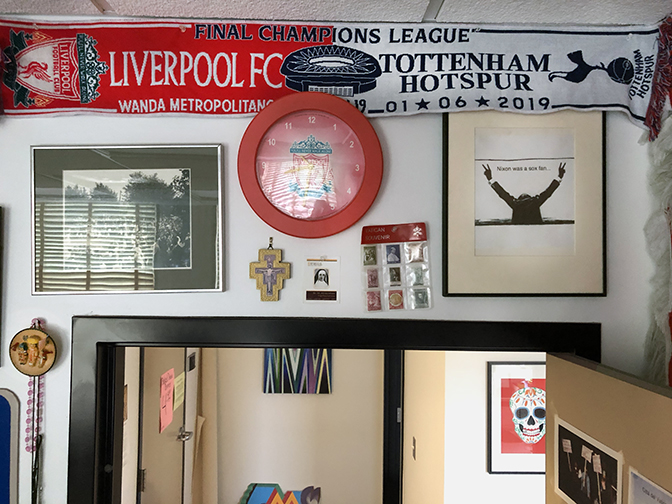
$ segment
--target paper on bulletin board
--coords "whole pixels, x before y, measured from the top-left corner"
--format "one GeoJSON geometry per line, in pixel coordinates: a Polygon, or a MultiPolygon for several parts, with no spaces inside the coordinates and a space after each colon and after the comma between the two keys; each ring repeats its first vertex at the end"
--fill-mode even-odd
{"type": "Polygon", "coordinates": [[[168,426],[172,422],[173,416],[174,378],[174,369],[172,368],[161,376],[160,381],[160,406],[159,429],[159,433],[162,433],[168,426]]]}
{"type": "Polygon", "coordinates": [[[174,384],[173,410],[174,411],[178,409],[182,405],[184,401],[185,389],[185,372],[181,372],[178,376],[175,377],[174,384]]]}
{"type": "Polygon", "coordinates": [[[319,258],[306,258],[304,270],[305,302],[339,302],[340,272],[340,258],[328,258],[323,256],[319,258]]]}
{"type": "Polygon", "coordinates": [[[592,454],[593,454],[592,450],[584,445],[583,447],[582,445],[582,451],[581,455],[584,459],[590,463],[592,458],[592,454]]]}
{"type": "Polygon", "coordinates": [[[672,504],[672,493],[671,493],[643,476],[631,467],[629,483],[630,495],[629,504],[672,504]]]}

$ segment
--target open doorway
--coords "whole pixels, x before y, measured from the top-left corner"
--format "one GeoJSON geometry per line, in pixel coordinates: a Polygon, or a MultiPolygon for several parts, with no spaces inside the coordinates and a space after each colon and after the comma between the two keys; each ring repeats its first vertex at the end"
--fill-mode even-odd
{"type": "Polygon", "coordinates": [[[384,424],[384,351],[337,349],[330,353],[334,368],[329,394],[266,393],[264,385],[264,348],[211,348],[125,347],[124,409],[130,413],[124,416],[124,451],[121,486],[122,504],[186,504],[208,502],[238,503],[253,484],[278,484],[283,491],[300,491],[310,487],[319,488],[323,500],[368,504],[382,503],[384,424]],[[165,379],[170,380],[174,398],[164,398],[165,379]],[[166,416],[167,400],[172,411],[166,416]]]}
{"type": "MultiPolygon", "coordinates": [[[[118,490],[120,477],[122,408],[116,407],[123,402],[123,378],[118,363],[123,361],[124,348],[131,346],[198,346],[204,348],[327,348],[347,350],[381,350],[385,352],[384,375],[393,368],[388,357],[405,350],[512,351],[569,352],[600,361],[600,324],[579,323],[460,322],[450,321],[363,319],[237,318],[76,317],[73,322],[72,377],[68,479],[68,504],[119,503],[118,490]]],[[[399,396],[385,387],[383,421],[382,504],[397,504],[401,502],[401,446],[399,424],[401,404],[395,402],[399,396]]],[[[261,389],[261,376],[257,384],[261,389]]]]}

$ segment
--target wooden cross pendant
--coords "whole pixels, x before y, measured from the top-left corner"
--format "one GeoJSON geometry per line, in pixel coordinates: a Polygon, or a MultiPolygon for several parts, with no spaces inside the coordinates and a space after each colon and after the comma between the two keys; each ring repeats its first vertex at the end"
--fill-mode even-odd
{"type": "Polygon", "coordinates": [[[256,288],[260,290],[261,301],[279,301],[279,292],[283,287],[283,281],[290,278],[290,264],[281,262],[282,256],[282,250],[273,250],[270,246],[269,248],[259,250],[259,262],[250,262],[249,271],[249,275],[251,279],[256,279],[256,288]]]}

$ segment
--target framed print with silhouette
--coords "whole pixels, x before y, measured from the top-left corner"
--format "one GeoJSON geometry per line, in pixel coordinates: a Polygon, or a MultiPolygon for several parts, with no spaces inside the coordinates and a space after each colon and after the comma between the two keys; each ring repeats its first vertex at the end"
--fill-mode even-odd
{"type": "Polygon", "coordinates": [[[534,116],[490,111],[444,115],[444,197],[443,296],[488,295],[605,295],[604,154],[603,113],[566,111],[534,116]]]}

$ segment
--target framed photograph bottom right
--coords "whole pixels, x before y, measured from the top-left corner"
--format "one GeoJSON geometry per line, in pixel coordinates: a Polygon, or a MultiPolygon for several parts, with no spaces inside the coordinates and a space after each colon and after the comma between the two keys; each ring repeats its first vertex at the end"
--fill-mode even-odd
{"type": "Polygon", "coordinates": [[[623,458],[622,454],[615,451],[566,422],[556,416],[555,421],[556,434],[555,463],[555,490],[568,504],[593,504],[597,502],[603,504],[620,504],[622,500],[622,484],[623,458]]]}

